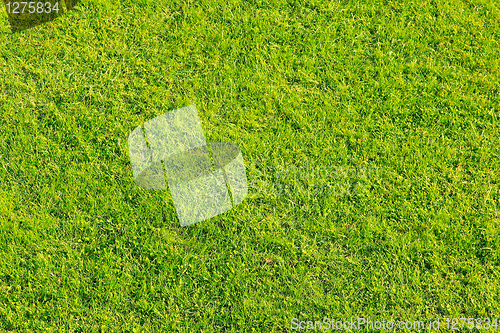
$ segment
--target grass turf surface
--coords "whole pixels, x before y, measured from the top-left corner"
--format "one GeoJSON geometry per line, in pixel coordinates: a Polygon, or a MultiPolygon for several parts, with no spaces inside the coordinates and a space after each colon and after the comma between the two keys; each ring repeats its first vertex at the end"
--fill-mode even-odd
{"type": "Polygon", "coordinates": [[[289,332],[292,318],[314,320],[365,317],[373,319],[418,320],[450,317],[495,318],[499,317],[499,159],[500,10],[496,1],[374,1],[369,4],[353,1],[169,1],[161,4],[149,0],[113,2],[84,0],[72,11],[50,23],[11,35],[5,11],[1,12],[0,35],[0,328],[9,331],[52,331],[289,332]],[[189,104],[197,105],[207,140],[239,143],[246,163],[250,190],[247,200],[228,213],[186,228],[180,228],[168,191],[143,190],[134,185],[126,143],[130,131],[150,118],[189,104]],[[377,169],[370,177],[336,170],[377,169]],[[351,191],[352,184],[362,183],[364,191],[351,191]],[[317,192],[317,184],[338,190],[317,192]]]}

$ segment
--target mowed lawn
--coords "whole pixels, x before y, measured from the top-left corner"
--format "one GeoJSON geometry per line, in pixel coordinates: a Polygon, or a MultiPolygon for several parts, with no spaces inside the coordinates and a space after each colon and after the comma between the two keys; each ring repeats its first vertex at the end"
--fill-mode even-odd
{"type": "Polygon", "coordinates": [[[335,1],[291,0],[108,1],[82,0],[75,9],[50,23],[12,34],[4,7],[0,14],[0,332],[291,332],[292,321],[347,320],[360,317],[375,320],[429,320],[437,318],[500,318],[500,128],[500,5],[496,0],[335,1]],[[239,144],[246,164],[249,194],[243,203],[224,214],[188,227],[180,227],[169,191],[147,190],[135,186],[126,141],[131,130],[158,115],[191,104],[196,104],[207,140],[239,144]]]}

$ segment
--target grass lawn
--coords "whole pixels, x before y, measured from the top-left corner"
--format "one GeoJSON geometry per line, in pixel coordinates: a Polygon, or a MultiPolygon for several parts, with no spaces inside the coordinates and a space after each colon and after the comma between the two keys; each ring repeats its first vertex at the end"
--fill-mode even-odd
{"type": "Polygon", "coordinates": [[[293,331],[293,321],[349,320],[356,317],[377,320],[409,321],[454,318],[500,318],[500,4],[495,0],[385,0],[363,1],[275,0],[124,1],[82,0],[73,10],[51,22],[11,34],[4,6],[0,12],[0,331],[15,332],[284,332],[293,331]],[[129,131],[160,114],[195,103],[208,142],[229,141],[240,146],[246,164],[250,195],[242,203],[227,213],[188,227],[180,227],[169,190],[144,190],[134,184],[127,144],[129,131]]]}

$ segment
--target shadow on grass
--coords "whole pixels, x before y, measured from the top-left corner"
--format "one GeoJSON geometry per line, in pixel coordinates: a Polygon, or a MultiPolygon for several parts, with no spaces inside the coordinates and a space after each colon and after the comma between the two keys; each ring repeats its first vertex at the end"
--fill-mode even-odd
{"type": "Polygon", "coordinates": [[[12,32],[19,32],[51,21],[62,15],[75,7],[80,0],[65,0],[63,6],[63,1],[55,0],[33,1],[18,1],[4,0],[10,26],[12,32]]]}

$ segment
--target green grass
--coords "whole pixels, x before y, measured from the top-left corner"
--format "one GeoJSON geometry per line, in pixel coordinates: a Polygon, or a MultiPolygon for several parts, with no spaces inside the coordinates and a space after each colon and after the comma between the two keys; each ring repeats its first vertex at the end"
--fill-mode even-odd
{"type": "Polygon", "coordinates": [[[82,0],[74,9],[54,21],[12,35],[4,9],[0,15],[0,331],[245,332],[290,332],[292,317],[307,320],[366,318],[393,320],[424,320],[449,317],[498,318],[500,314],[499,200],[500,172],[500,8],[496,0],[368,1],[177,1],[125,0],[121,2],[82,0]],[[250,193],[243,203],[225,214],[183,229],[179,223],[168,191],[144,190],[134,185],[127,145],[129,132],[153,117],[189,104],[196,104],[208,142],[223,141],[239,144],[246,162],[250,193]],[[378,170],[369,177],[334,172],[365,167],[378,170]],[[344,191],[315,193],[315,185],[335,187],[342,183],[344,191]],[[348,189],[354,183],[362,183],[365,191],[357,194],[348,189]]]}

